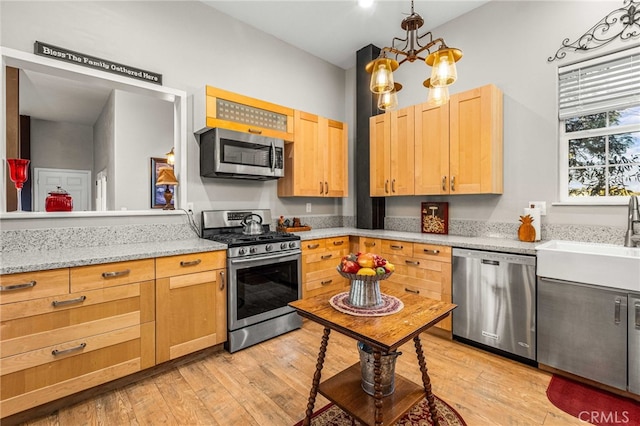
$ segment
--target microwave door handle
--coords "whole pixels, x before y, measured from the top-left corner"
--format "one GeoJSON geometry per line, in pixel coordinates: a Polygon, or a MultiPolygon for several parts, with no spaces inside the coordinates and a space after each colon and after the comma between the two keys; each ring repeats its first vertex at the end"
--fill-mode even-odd
{"type": "Polygon", "coordinates": [[[272,172],[275,172],[275,145],[273,141],[271,141],[270,154],[270,167],[272,172]]]}

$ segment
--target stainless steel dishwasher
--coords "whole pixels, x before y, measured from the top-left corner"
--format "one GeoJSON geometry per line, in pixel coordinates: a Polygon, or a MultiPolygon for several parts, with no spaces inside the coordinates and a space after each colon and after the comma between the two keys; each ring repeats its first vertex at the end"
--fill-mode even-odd
{"type": "Polygon", "coordinates": [[[453,253],[452,288],[452,302],[458,305],[452,316],[452,332],[454,339],[490,350],[530,364],[536,364],[536,293],[535,256],[521,255],[454,248],[453,253]]]}

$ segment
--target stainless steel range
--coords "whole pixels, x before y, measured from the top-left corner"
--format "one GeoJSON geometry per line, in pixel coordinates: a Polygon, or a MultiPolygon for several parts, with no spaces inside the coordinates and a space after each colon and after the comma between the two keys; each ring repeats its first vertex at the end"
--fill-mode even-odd
{"type": "Polygon", "coordinates": [[[269,210],[202,211],[202,237],[227,244],[228,302],[228,335],[225,347],[229,352],[233,352],[301,327],[302,321],[298,315],[287,303],[301,298],[301,260],[300,237],[290,233],[270,231],[271,215],[269,210]]]}

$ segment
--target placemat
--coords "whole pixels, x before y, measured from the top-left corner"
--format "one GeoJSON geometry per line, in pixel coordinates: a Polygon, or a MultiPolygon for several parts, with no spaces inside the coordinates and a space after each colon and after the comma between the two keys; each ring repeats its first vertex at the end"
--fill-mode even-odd
{"type": "Polygon", "coordinates": [[[404,305],[401,300],[393,296],[385,294],[381,294],[382,304],[378,307],[370,308],[354,307],[349,302],[349,292],[335,294],[328,302],[337,310],[343,313],[356,316],[382,316],[394,314],[403,309],[404,305]]]}

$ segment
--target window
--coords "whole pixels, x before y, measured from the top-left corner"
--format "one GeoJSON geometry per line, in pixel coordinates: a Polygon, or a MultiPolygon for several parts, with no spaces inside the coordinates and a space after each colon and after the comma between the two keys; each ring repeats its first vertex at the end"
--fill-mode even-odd
{"type": "Polygon", "coordinates": [[[559,104],[561,161],[560,168],[560,199],[564,202],[585,202],[603,204],[627,201],[629,195],[640,195],[640,55],[635,48],[634,55],[626,51],[564,67],[559,69],[559,104]]]}

